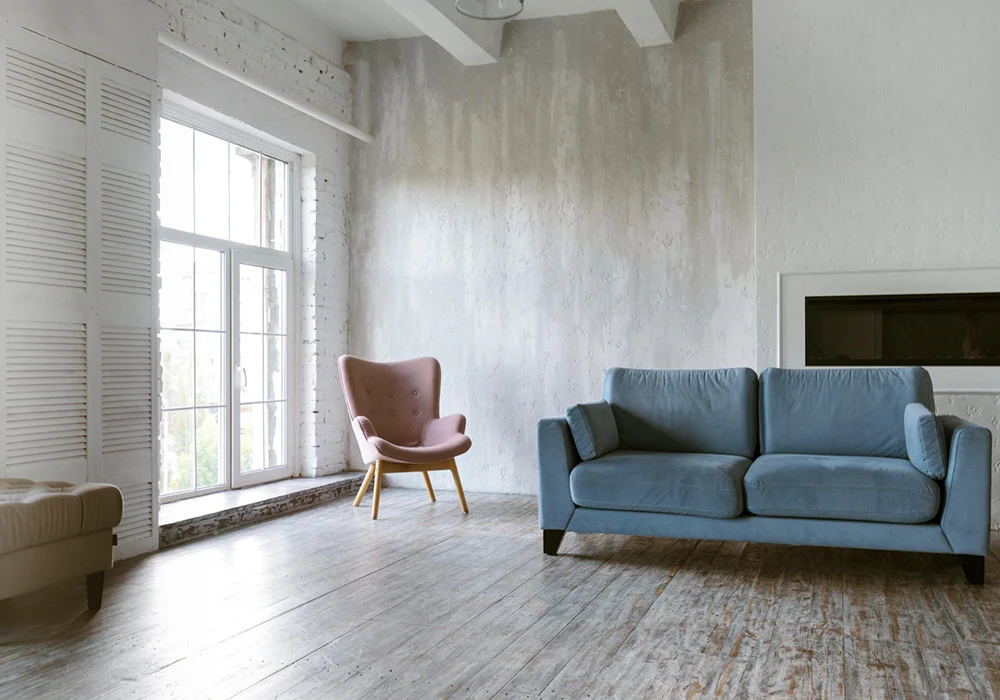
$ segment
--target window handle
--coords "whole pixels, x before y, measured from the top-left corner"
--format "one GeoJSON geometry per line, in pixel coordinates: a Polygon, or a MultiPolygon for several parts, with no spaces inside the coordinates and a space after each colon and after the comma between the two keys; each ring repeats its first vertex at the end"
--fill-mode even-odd
{"type": "Polygon", "coordinates": [[[236,369],[240,376],[240,390],[242,391],[247,389],[248,383],[247,375],[245,367],[237,365],[236,369]]]}

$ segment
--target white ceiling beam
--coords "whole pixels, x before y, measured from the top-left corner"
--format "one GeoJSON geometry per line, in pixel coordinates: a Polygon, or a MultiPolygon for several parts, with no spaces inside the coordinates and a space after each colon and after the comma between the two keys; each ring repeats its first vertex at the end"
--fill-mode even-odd
{"type": "Polygon", "coordinates": [[[385,0],[387,4],[465,65],[481,65],[498,62],[500,54],[504,22],[473,20],[458,13],[454,6],[454,0],[385,0]]]}
{"type": "Polygon", "coordinates": [[[614,0],[614,7],[629,30],[633,35],[640,47],[649,47],[673,43],[675,36],[678,11],[680,0],[614,0]]]}

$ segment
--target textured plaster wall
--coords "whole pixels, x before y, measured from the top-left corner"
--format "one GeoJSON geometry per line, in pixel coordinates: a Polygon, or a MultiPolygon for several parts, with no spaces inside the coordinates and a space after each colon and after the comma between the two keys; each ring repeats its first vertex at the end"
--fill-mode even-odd
{"type": "MultiPolygon", "coordinates": [[[[297,472],[307,476],[319,476],[345,470],[350,426],[338,383],[337,357],[347,351],[348,277],[347,208],[349,181],[349,136],[164,48],[160,52],[159,81],[161,86],[285,142],[288,146],[302,153],[302,243],[299,281],[299,350],[293,357],[298,366],[301,393],[299,403],[297,472]]],[[[351,113],[351,78],[345,71],[316,55],[308,49],[225,0],[149,0],[160,11],[163,29],[230,65],[319,108],[348,119],[351,113]]]]}
{"type": "MultiPolygon", "coordinates": [[[[682,5],[678,41],[671,46],[640,50],[615,13],[513,23],[508,28],[500,64],[465,68],[426,38],[359,44],[348,49],[348,64],[355,77],[355,123],[376,133],[375,145],[352,145],[350,224],[351,257],[350,346],[353,353],[381,361],[430,353],[443,364],[443,412],[466,412],[474,449],[459,464],[468,490],[532,493],[536,490],[535,424],[539,417],[563,413],[570,403],[600,398],[603,370],[612,365],[688,368],[754,364],[754,307],[751,5],[749,0],[714,0],[682,5]]],[[[451,488],[446,474],[436,485],[451,488]]]]}
{"type": "MultiPolygon", "coordinates": [[[[1000,267],[1000,88],[1000,4],[994,0],[965,0],[960,3],[919,0],[804,2],[800,0],[756,0],[753,19],[756,176],[757,273],[757,361],[760,368],[776,363],[778,312],[777,275],[784,272],[1000,267]]],[[[937,400],[939,412],[955,413],[994,430],[994,526],[1000,525],[1000,395],[940,395],[937,400]]]]}

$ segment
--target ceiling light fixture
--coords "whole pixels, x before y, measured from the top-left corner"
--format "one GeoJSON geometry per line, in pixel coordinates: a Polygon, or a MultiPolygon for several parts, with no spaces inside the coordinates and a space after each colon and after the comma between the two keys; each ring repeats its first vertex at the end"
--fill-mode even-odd
{"type": "Polygon", "coordinates": [[[524,0],[456,0],[455,7],[458,12],[470,18],[482,20],[509,20],[523,12],[524,0]]]}

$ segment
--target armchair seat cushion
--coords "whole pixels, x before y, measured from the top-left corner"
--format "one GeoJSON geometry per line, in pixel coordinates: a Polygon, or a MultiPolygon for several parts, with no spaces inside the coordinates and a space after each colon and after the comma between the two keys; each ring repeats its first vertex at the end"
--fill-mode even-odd
{"type": "Polygon", "coordinates": [[[723,518],[735,518],[744,511],[743,479],[751,460],[738,456],[707,454],[669,453],[631,450],[617,450],[597,459],[579,464],[570,472],[570,489],[572,500],[577,506],[607,510],[638,511],[723,518]]]}
{"type": "Polygon", "coordinates": [[[923,523],[931,520],[939,513],[940,491],[936,482],[923,474],[906,459],[866,457],[788,454],[770,454],[759,457],[746,473],[745,480],[747,510],[757,515],[899,523],[923,523]]]}
{"type": "Polygon", "coordinates": [[[462,434],[454,434],[442,442],[430,445],[401,446],[377,437],[369,438],[368,442],[378,452],[378,458],[389,461],[410,464],[429,464],[453,458],[465,453],[471,448],[472,443],[470,438],[462,434]]]}

